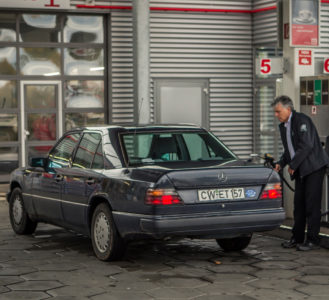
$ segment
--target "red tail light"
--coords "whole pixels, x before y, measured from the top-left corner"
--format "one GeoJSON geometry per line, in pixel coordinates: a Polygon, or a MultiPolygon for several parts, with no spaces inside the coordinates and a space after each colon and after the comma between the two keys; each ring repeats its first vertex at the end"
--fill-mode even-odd
{"type": "Polygon", "coordinates": [[[282,188],[281,183],[272,183],[266,185],[260,197],[260,199],[275,199],[282,198],[282,188]]]}
{"type": "Polygon", "coordinates": [[[145,200],[145,204],[152,205],[168,205],[179,204],[183,204],[183,203],[181,199],[175,190],[171,189],[148,189],[147,191],[145,200]]]}

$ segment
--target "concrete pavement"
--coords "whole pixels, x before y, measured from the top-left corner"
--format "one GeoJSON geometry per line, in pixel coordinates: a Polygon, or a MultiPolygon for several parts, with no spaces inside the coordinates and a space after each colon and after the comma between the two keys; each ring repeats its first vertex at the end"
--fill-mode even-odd
{"type": "Polygon", "coordinates": [[[7,201],[0,201],[0,300],[41,299],[81,300],[88,299],[96,300],[129,299],[219,299],[223,300],[290,299],[329,299],[329,251],[323,248],[309,252],[299,252],[293,249],[282,249],[280,245],[283,239],[265,234],[256,234],[247,250],[241,252],[227,253],[221,251],[214,240],[193,240],[185,239],[178,241],[139,242],[131,245],[122,261],[106,263],[98,261],[93,254],[89,239],[50,225],[39,224],[36,233],[31,236],[18,236],[13,233],[9,223],[7,201]]]}

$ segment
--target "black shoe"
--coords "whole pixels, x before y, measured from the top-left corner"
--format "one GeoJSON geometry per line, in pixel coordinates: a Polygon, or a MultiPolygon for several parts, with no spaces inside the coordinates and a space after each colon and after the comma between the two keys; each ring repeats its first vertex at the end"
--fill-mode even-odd
{"type": "Polygon", "coordinates": [[[306,241],[306,242],[302,244],[298,244],[296,247],[297,250],[300,251],[307,251],[319,249],[320,247],[319,245],[309,241],[306,241]]]}
{"type": "Polygon", "coordinates": [[[293,248],[297,246],[297,243],[295,239],[293,238],[290,239],[290,240],[282,242],[281,246],[284,248],[293,248]]]}

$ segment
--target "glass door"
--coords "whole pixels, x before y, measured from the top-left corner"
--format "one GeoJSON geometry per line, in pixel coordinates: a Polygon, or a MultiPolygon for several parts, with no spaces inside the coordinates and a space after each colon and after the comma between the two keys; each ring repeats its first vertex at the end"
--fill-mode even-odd
{"type": "Polygon", "coordinates": [[[23,166],[27,165],[31,157],[41,157],[45,156],[56,141],[63,133],[62,125],[62,112],[61,89],[59,81],[40,81],[36,82],[28,81],[23,81],[21,84],[22,97],[21,106],[21,121],[22,143],[21,165],[23,166]]]}

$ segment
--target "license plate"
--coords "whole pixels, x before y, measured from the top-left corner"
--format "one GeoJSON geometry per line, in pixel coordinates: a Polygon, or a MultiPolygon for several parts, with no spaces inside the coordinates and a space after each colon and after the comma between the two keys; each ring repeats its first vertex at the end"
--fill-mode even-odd
{"type": "Polygon", "coordinates": [[[226,200],[231,200],[244,199],[245,197],[244,188],[228,188],[226,189],[214,189],[198,190],[198,195],[199,201],[207,201],[226,200]]]}

